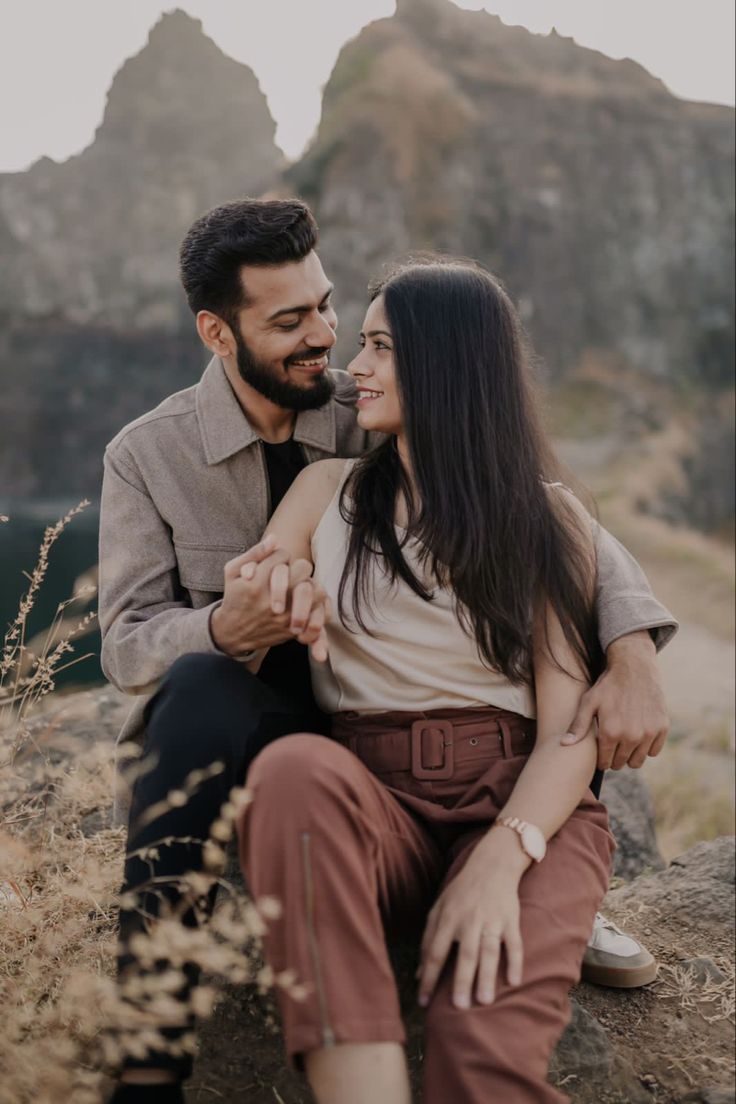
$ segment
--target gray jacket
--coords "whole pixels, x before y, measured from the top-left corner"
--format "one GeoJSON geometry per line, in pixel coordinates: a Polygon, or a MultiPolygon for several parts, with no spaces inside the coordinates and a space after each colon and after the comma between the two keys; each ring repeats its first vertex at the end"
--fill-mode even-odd
{"type": "MultiPolygon", "coordinates": [[[[197,385],[173,395],[122,430],[106,448],[100,524],[100,576],[99,615],[102,634],[102,665],[105,675],[119,689],[139,696],[119,738],[141,741],[143,708],[160,678],[179,656],[189,653],[218,653],[209,631],[210,616],[223,591],[225,562],[259,542],[271,511],[266,470],[260,439],[245,417],[218,358],[213,358],[197,385]]],[[[603,528],[599,529],[597,606],[602,647],[635,630],[650,629],[659,648],[676,632],[676,622],[654,596],[639,565],[620,543],[603,528]]],[[[355,387],[346,372],[336,372],[336,394],[323,409],[298,413],[293,437],[303,446],[309,463],[327,457],[357,457],[373,442],[354,420],[355,387]]]]}

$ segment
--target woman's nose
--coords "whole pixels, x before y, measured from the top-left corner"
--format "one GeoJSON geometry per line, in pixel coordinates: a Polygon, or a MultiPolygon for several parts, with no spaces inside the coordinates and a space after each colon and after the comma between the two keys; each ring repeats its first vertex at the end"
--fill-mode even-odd
{"type": "Polygon", "coordinates": [[[355,378],[364,377],[367,373],[361,362],[362,354],[362,350],[348,363],[346,370],[355,378]]]}

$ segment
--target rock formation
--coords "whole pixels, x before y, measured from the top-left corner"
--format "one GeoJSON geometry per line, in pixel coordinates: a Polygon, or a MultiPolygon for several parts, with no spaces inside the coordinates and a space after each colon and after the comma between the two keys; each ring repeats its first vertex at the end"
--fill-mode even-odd
{"type": "Polygon", "coordinates": [[[39,321],[59,317],[72,324],[108,327],[122,335],[150,331],[176,332],[182,325],[182,302],[177,290],[176,256],[182,235],[196,216],[224,199],[261,192],[275,180],[283,159],[274,143],[275,125],[252,70],[228,57],[202,32],[201,23],[178,10],[161,17],[140,54],[128,59],[112,80],[103,119],[92,142],[82,153],[60,164],[43,157],[26,172],[0,175],[0,239],[13,264],[4,268],[0,292],[2,313],[39,321]]]}
{"type": "MultiPolygon", "coordinates": [[[[181,236],[195,215],[223,199],[270,190],[301,194],[313,204],[322,225],[321,254],[336,286],[343,338],[335,362],[345,364],[364,312],[366,280],[391,256],[425,247],[472,255],[502,274],[521,311],[535,348],[554,380],[594,363],[631,391],[631,379],[711,391],[730,385],[733,341],[733,111],[679,100],[633,61],[615,61],[556,34],[534,35],[486,13],[461,10],[449,0],[399,0],[396,16],[375,22],[344,46],[325,91],[321,127],[305,156],[285,173],[274,139],[274,124],[251,70],[225,56],[202,32],[199,23],[178,10],[161,18],[142,52],[125,63],[113,81],[103,121],[90,147],[61,165],[44,158],[25,173],[0,175],[0,419],[0,484],[3,498],[97,497],[102,447],[122,424],[196,378],[205,360],[178,286],[175,257],[181,236]]],[[[713,404],[702,417],[709,424],[682,462],[683,488],[652,509],[715,529],[731,516],[730,496],[712,490],[729,464],[734,421],[713,404]]]]}
{"type": "Polygon", "coordinates": [[[245,194],[260,194],[276,179],[284,159],[274,141],[275,125],[252,70],[226,56],[203,32],[199,21],[173,10],[155,25],[143,50],[124,64],[111,85],[104,117],[90,147],[60,165],[44,157],[26,172],[0,175],[0,322],[0,415],[4,428],[0,449],[3,496],[97,495],[102,448],[119,427],[171,392],[195,382],[205,360],[177,280],[177,253],[183,235],[195,217],[216,204],[245,194]]]}
{"type": "Polygon", "coordinates": [[[730,379],[731,348],[733,110],[683,102],[633,61],[616,61],[558,35],[537,36],[483,11],[461,11],[448,0],[399,0],[396,16],[373,23],[343,48],[324,94],[322,120],[314,143],[288,177],[314,204],[323,224],[322,253],[335,276],[345,324],[355,330],[364,305],[366,277],[395,253],[429,246],[472,256],[499,271],[522,308],[535,347],[553,373],[567,371],[595,353],[651,376],[714,383],[730,379]]]}

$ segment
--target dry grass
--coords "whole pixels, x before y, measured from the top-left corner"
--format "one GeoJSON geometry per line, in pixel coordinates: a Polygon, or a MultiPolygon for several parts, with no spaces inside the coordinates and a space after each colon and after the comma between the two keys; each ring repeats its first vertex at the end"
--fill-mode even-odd
{"type": "Polygon", "coordinates": [[[723,1020],[734,1023],[735,1007],[734,985],[735,981],[734,963],[722,958],[716,964],[723,975],[723,981],[712,977],[700,978],[693,966],[674,964],[661,964],[655,985],[658,997],[674,999],[679,1008],[685,1011],[698,1013],[708,1024],[723,1020]]]}
{"type": "Polygon", "coordinates": [[[700,753],[691,740],[665,747],[660,761],[647,764],[646,779],[652,794],[658,843],[663,857],[668,860],[701,841],[734,834],[734,813],[733,764],[729,755],[700,753]]]}
{"type": "MultiPolygon", "coordinates": [[[[0,1104],[98,1104],[105,1081],[103,1069],[115,1067],[126,1054],[140,1055],[147,1045],[165,1047],[159,1026],[185,1021],[190,1013],[208,1016],[215,996],[211,983],[197,988],[186,1006],[172,997],[182,983],[184,963],[197,963],[210,978],[282,985],[298,998],[302,992],[292,975],[272,979],[266,970],[257,973],[251,949],[267,918],[277,913],[275,901],[258,902],[258,909],[224,880],[225,848],[238,813],[250,799],[244,790],[233,790],[205,846],[206,871],[183,878],[181,906],[148,932],[137,935],[134,949],[145,969],[119,988],[114,983],[115,934],[125,834],[121,828],[104,827],[90,833],[85,818],[109,807],[114,773],[109,746],[68,755],[68,736],[65,754],[32,723],[33,711],[53,689],[55,675],[77,659],[72,640],[86,629],[94,615],[86,613],[62,633],[59,625],[69,625],[68,608],[89,594],[78,594],[63,604],[36,654],[26,645],[28,617],[44,579],[53,542],[83,507],[83,503],[45,532],[36,566],[4,642],[0,672],[0,1064],[0,1104]],[[225,900],[206,930],[186,929],[179,915],[208,891],[215,880],[223,887],[225,900]],[[164,973],[144,970],[163,956],[170,964],[164,973]]],[[[202,771],[149,817],[185,800],[205,778],[202,771]]],[[[190,1034],[180,1042],[181,1051],[194,1048],[190,1034]]]]}

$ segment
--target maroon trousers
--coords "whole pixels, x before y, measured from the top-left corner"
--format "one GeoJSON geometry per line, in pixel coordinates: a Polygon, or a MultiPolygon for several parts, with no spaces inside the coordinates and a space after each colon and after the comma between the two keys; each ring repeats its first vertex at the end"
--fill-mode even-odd
{"type": "MultiPolygon", "coordinates": [[[[278,994],[289,1058],[320,1047],[346,1042],[406,1041],[385,937],[395,928],[415,930],[419,939],[426,914],[442,888],[458,873],[475,845],[505,805],[534,744],[534,721],[492,708],[361,717],[345,714],[333,718],[333,739],[309,734],[286,736],[269,745],[255,760],[247,778],[255,796],[239,824],[241,864],[254,898],[275,897],[283,907],[279,918],[270,922],[263,949],[273,972],[294,971],[307,994],[299,1001],[282,990],[278,994]]],[[[494,1004],[457,1009],[451,1002],[454,955],[449,958],[426,1013],[423,1104],[551,1104],[568,1099],[547,1083],[548,1060],[569,1018],[568,988],[579,979],[580,966],[596,912],[608,888],[614,844],[604,806],[589,791],[549,844],[546,858],[526,871],[519,886],[524,962],[522,985],[510,988],[501,965],[494,1004]]]]}

